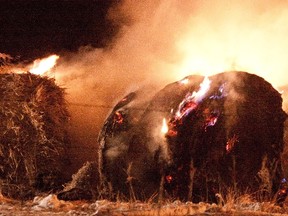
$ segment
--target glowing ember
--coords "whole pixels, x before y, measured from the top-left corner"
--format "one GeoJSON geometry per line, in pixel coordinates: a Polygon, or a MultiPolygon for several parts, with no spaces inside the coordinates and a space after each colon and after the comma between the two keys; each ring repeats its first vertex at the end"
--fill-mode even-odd
{"type": "Polygon", "coordinates": [[[173,137],[177,136],[178,132],[177,127],[178,125],[177,124],[178,122],[174,120],[170,122],[169,121],[169,126],[168,135],[171,137],[173,137]]]}
{"type": "Polygon", "coordinates": [[[235,134],[232,138],[228,139],[228,140],[226,144],[226,152],[229,153],[230,153],[232,149],[233,149],[235,145],[238,141],[238,138],[235,134]]]}
{"type": "Polygon", "coordinates": [[[124,119],[122,113],[118,111],[117,110],[114,114],[114,122],[119,123],[117,124],[122,124],[124,119]]]}
{"type": "Polygon", "coordinates": [[[165,118],[163,118],[162,126],[161,131],[161,133],[166,134],[168,131],[168,126],[165,118]]]}
{"type": "Polygon", "coordinates": [[[29,72],[38,75],[42,75],[50,71],[56,64],[56,62],[59,58],[59,56],[57,55],[52,55],[48,57],[43,59],[38,59],[34,61],[32,66],[30,70],[29,68],[29,72]]]}
{"type": "Polygon", "coordinates": [[[207,129],[207,127],[214,126],[217,122],[219,115],[220,117],[220,112],[216,110],[212,111],[208,110],[210,109],[205,109],[203,114],[204,114],[205,121],[204,126],[205,132],[207,129]]]}
{"type": "Polygon", "coordinates": [[[168,183],[170,184],[172,182],[173,178],[171,175],[168,175],[165,177],[167,182],[168,183]]]}

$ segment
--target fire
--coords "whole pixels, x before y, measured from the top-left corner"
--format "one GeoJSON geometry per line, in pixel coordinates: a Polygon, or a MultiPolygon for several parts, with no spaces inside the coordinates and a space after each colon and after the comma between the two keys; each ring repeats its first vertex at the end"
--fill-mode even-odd
{"type": "Polygon", "coordinates": [[[203,111],[204,123],[204,128],[206,132],[207,128],[208,127],[213,126],[217,123],[218,119],[219,115],[220,117],[220,112],[217,110],[212,110],[212,111],[208,108],[207,108],[203,111]]]}
{"type": "Polygon", "coordinates": [[[167,175],[165,178],[168,184],[169,182],[169,184],[173,181],[173,177],[171,175],[167,175]]]}
{"type": "Polygon", "coordinates": [[[124,120],[123,114],[121,112],[117,111],[114,113],[114,122],[120,124],[122,124],[124,120]]]}
{"type": "Polygon", "coordinates": [[[191,95],[191,93],[186,95],[185,99],[181,102],[178,109],[176,113],[176,118],[179,119],[180,119],[188,114],[197,107],[199,102],[201,102],[203,98],[204,98],[210,87],[211,82],[208,77],[205,77],[203,81],[200,85],[200,87],[199,91],[195,92],[195,90],[191,95]]]}
{"type": "Polygon", "coordinates": [[[208,91],[210,87],[211,82],[207,76],[206,76],[203,81],[200,85],[200,89],[199,91],[194,93],[193,91],[193,96],[195,93],[195,100],[197,103],[201,101],[202,101],[203,98],[208,91]]]}
{"type": "Polygon", "coordinates": [[[43,59],[36,59],[33,63],[33,64],[29,70],[29,72],[38,75],[42,75],[52,70],[56,64],[56,62],[59,58],[59,56],[57,55],[52,55],[48,57],[43,59]]]}
{"type": "Polygon", "coordinates": [[[180,79],[179,83],[185,85],[189,83],[189,79],[187,78],[185,78],[181,80],[180,79]]]}
{"type": "MultiPolygon", "coordinates": [[[[163,125],[161,131],[161,132],[167,134],[168,132],[168,136],[173,137],[177,135],[177,127],[182,124],[182,119],[194,110],[196,110],[198,106],[202,101],[206,95],[210,88],[211,80],[207,77],[206,76],[200,85],[200,86],[199,90],[192,93],[188,93],[179,105],[177,110],[174,115],[169,121],[168,126],[164,117],[163,121],[163,125]]],[[[211,112],[205,114],[205,129],[210,126],[214,126],[216,123],[218,119],[219,114],[215,111],[211,111],[211,112]]],[[[222,96],[224,87],[222,85],[219,90],[222,96]]],[[[170,113],[173,114],[173,108],[170,113]]],[[[187,79],[183,79],[182,81],[186,80],[187,79]]],[[[180,83],[182,83],[181,80],[180,83]]]]}
{"type": "Polygon", "coordinates": [[[163,118],[162,124],[161,133],[166,134],[168,131],[169,130],[168,127],[167,123],[165,118],[163,118]]]}
{"type": "Polygon", "coordinates": [[[228,139],[227,143],[226,144],[226,153],[230,153],[233,148],[234,148],[235,144],[239,141],[237,136],[235,134],[232,138],[228,139]]]}

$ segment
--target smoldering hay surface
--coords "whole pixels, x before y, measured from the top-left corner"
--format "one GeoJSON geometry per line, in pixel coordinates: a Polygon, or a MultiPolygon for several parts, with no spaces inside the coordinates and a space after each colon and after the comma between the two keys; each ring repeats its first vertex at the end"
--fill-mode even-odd
{"type": "Polygon", "coordinates": [[[110,190],[109,198],[120,194],[131,199],[148,199],[155,194],[173,199],[200,201],[215,201],[217,193],[225,194],[231,189],[237,193],[261,194],[262,199],[266,196],[272,197],[279,187],[280,182],[283,177],[280,155],[283,151],[283,144],[284,122],[287,116],[282,109],[282,99],[280,94],[267,82],[261,77],[244,72],[237,72],[233,71],[214,75],[208,79],[198,75],[189,76],[184,80],[172,83],[168,85],[151,97],[149,101],[141,102],[142,91],[131,92],[116,105],[104,124],[99,137],[100,149],[99,153],[100,179],[108,191],[110,190]],[[167,119],[167,128],[165,132],[161,131],[163,117],[167,119]]]}

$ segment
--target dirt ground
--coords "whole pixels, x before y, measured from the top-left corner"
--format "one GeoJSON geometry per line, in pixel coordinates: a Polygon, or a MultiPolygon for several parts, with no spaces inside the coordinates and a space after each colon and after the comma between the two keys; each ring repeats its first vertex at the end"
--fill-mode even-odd
{"type": "Polygon", "coordinates": [[[117,216],[131,216],[144,215],[171,216],[190,215],[207,216],[211,215],[218,216],[222,215],[227,216],[233,215],[236,216],[249,215],[254,216],[258,215],[265,216],[273,216],[288,215],[288,205],[284,205],[284,207],[280,207],[268,202],[264,203],[255,202],[231,203],[226,203],[221,206],[214,204],[202,203],[196,204],[189,202],[184,203],[179,201],[161,203],[163,204],[155,203],[131,202],[112,202],[105,200],[99,200],[95,202],[77,201],[70,202],[58,200],[56,196],[52,194],[41,197],[36,197],[32,200],[23,202],[7,199],[3,197],[1,198],[0,211],[0,216],[17,215],[21,216],[32,215],[37,215],[44,216],[48,215],[57,216],[67,215],[76,216],[90,216],[97,215],[104,216],[108,215],[117,216]]]}

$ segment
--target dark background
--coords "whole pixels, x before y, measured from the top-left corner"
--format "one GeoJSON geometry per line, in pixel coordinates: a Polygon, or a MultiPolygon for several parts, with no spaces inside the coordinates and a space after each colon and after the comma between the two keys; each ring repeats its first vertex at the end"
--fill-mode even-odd
{"type": "Polygon", "coordinates": [[[9,54],[13,57],[22,60],[33,59],[36,57],[43,57],[49,54],[70,51],[76,51],[80,46],[90,45],[94,47],[102,47],[108,44],[117,32],[117,27],[111,20],[107,19],[107,12],[109,8],[120,2],[120,0],[56,0],[50,1],[16,0],[7,0],[5,1],[0,1],[0,53],[4,53],[9,54]]]}

